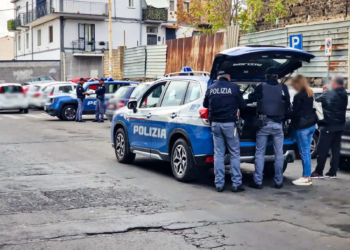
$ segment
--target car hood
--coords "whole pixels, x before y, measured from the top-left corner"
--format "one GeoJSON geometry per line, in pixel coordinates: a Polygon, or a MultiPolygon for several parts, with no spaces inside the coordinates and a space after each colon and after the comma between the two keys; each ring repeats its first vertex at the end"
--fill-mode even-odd
{"type": "Polygon", "coordinates": [[[226,50],[223,51],[216,55],[212,66],[211,75],[211,80],[213,81],[217,78],[219,71],[224,71],[231,76],[231,81],[240,82],[258,82],[265,81],[265,73],[268,68],[273,68],[277,69],[278,77],[281,78],[291,73],[302,66],[303,61],[309,63],[315,56],[304,51],[291,48],[282,47],[256,46],[258,47],[251,46],[253,47],[238,47],[226,50]]]}

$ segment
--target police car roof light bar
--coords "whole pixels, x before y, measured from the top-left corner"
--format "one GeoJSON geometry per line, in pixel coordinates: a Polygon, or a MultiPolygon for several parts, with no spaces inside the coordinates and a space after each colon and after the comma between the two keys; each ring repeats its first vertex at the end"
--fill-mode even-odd
{"type": "Polygon", "coordinates": [[[166,74],[165,77],[169,77],[177,75],[184,76],[193,76],[194,74],[207,76],[210,77],[210,73],[205,71],[191,71],[189,72],[177,72],[166,74]]]}

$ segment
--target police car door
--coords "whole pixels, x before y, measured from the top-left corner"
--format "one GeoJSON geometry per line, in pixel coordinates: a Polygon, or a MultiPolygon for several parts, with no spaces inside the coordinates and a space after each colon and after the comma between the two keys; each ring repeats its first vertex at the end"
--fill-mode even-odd
{"type": "Polygon", "coordinates": [[[170,82],[169,82],[166,89],[159,106],[152,114],[152,126],[154,130],[152,135],[151,150],[152,155],[158,155],[167,154],[168,150],[168,139],[171,132],[178,127],[178,116],[184,100],[186,91],[189,81],[185,80],[175,80],[170,82]]]}
{"type": "Polygon", "coordinates": [[[128,129],[128,134],[131,150],[138,153],[146,156],[150,156],[150,148],[152,137],[159,134],[155,129],[153,125],[152,118],[157,107],[167,82],[161,82],[151,87],[143,96],[138,104],[138,107],[135,114],[133,110],[128,110],[129,125],[128,129]]]}
{"type": "Polygon", "coordinates": [[[99,84],[97,83],[92,85],[91,85],[84,91],[86,92],[90,91],[94,93],[87,95],[86,96],[84,102],[84,113],[93,113],[95,112],[96,102],[97,101],[96,94],[94,92],[97,88],[99,84]]]}

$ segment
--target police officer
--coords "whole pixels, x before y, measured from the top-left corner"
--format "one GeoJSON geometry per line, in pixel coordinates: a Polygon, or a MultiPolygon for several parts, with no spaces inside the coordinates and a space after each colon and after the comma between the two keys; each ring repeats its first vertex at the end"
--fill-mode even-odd
{"type": "Polygon", "coordinates": [[[208,87],[203,104],[204,108],[209,108],[209,118],[212,130],[214,142],[214,163],[215,183],[217,192],[221,192],[224,190],[225,178],[225,165],[224,161],[226,149],[227,146],[230,156],[230,169],[232,184],[232,192],[241,192],[246,191],[242,185],[242,176],[240,170],[240,156],[239,135],[235,123],[237,120],[237,113],[238,109],[243,109],[247,106],[238,87],[235,83],[230,83],[230,75],[225,73],[224,71],[219,71],[218,81],[208,87]]]}
{"type": "Polygon", "coordinates": [[[272,136],[275,156],[275,175],[274,179],[275,183],[275,188],[279,189],[283,187],[283,167],[284,163],[283,148],[284,135],[283,128],[283,121],[290,105],[290,95],[287,86],[278,82],[278,71],[274,68],[268,68],[265,74],[266,82],[258,85],[255,89],[254,93],[250,94],[248,98],[249,102],[257,102],[258,126],[259,126],[256,139],[255,169],[254,176],[254,182],[250,184],[250,187],[257,189],[262,189],[263,172],[264,168],[266,145],[269,136],[272,136]]]}
{"type": "Polygon", "coordinates": [[[76,117],[76,122],[84,122],[86,121],[82,120],[82,115],[84,106],[83,104],[85,97],[88,93],[84,92],[83,85],[85,82],[85,81],[82,77],[79,81],[78,85],[76,89],[77,99],[78,103],[78,107],[76,117]]]}
{"type": "Polygon", "coordinates": [[[106,89],[105,91],[104,79],[102,77],[99,81],[99,85],[100,84],[95,91],[97,99],[96,104],[96,113],[95,120],[92,121],[102,123],[104,122],[104,109],[103,109],[105,94],[106,89]]]}

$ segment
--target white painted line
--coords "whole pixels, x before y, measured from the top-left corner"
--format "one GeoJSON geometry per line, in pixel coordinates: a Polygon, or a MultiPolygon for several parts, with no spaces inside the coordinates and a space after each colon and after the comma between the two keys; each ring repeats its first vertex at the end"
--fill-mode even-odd
{"type": "Polygon", "coordinates": [[[30,114],[26,114],[25,116],[37,119],[40,119],[43,118],[36,115],[30,114]]]}
{"type": "Polygon", "coordinates": [[[23,117],[21,117],[13,115],[0,115],[3,117],[8,117],[12,119],[23,119],[23,117]]]}

